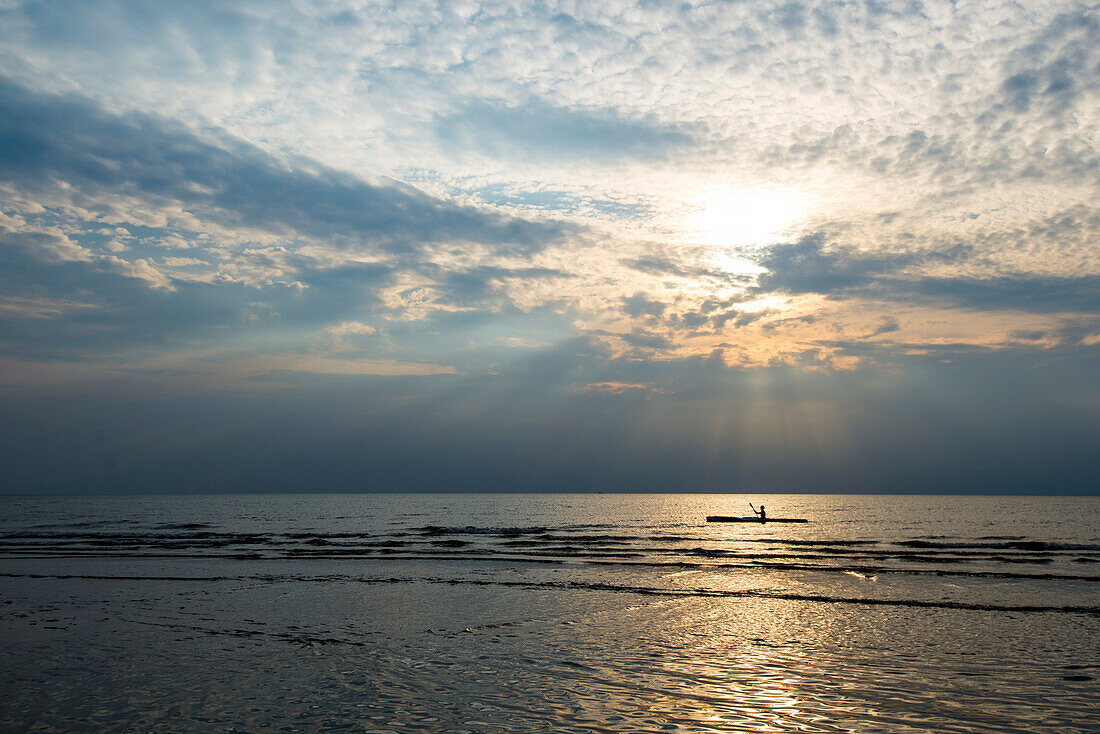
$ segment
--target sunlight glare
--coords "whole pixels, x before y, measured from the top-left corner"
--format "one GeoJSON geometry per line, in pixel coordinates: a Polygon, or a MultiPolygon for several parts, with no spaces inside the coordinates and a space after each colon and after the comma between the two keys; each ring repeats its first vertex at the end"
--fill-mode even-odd
{"type": "Polygon", "coordinates": [[[764,190],[726,190],[712,192],[703,197],[694,212],[688,216],[687,226],[702,244],[735,247],[766,246],[777,243],[805,216],[805,205],[800,195],[792,191],[764,190]]]}

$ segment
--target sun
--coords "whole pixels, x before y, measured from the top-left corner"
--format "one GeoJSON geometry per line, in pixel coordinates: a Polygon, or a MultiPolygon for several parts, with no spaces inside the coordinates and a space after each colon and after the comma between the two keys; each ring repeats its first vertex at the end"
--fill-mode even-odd
{"type": "Polygon", "coordinates": [[[708,192],[700,198],[687,218],[686,225],[693,237],[703,244],[742,248],[756,246],[765,246],[777,243],[805,216],[805,203],[798,193],[791,191],[767,190],[722,190],[708,192]]]}

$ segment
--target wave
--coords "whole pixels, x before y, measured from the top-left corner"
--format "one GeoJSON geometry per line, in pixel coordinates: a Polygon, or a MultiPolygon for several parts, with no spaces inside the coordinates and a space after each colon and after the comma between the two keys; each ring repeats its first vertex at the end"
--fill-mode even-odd
{"type": "Polygon", "coordinates": [[[238,532],[199,522],[177,522],[109,529],[88,523],[26,527],[0,533],[0,557],[19,558],[220,558],[237,560],[320,559],[452,560],[542,564],[607,564],[659,568],[746,569],[877,574],[910,574],[1002,579],[1024,579],[1097,582],[1100,576],[1077,573],[1083,566],[1100,563],[1100,545],[997,535],[968,541],[939,535],[887,540],[856,538],[715,537],[712,531],[660,533],[654,526],[628,527],[592,524],[497,526],[399,525],[368,530],[328,531],[284,528],[279,532],[238,532]],[[1050,567],[1050,573],[1028,567],[1050,567]]]}
{"type": "Polygon", "coordinates": [[[161,523],[150,526],[154,529],[162,530],[169,529],[180,529],[184,530],[191,529],[195,529],[210,528],[215,526],[208,523],[198,522],[189,522],[185,523],[161,523]]]}
{"type": "Polygon", "coordinates": [[[935,600],[871,598],[749,590],[672,589],[580,581],[515,582],[503,581],[485,581],[479,580],[459,580],[458,583],[491,584],[537,588],[557,588],[620,592],[660,596],[691,597],[754,598],[845,604],[984,611],[1015,612],[1058,612],[1100,616],[1100,607],[1079,605],[1021,605],[935,600]]]}
{"type": "Polygon", "coordinates": [[[701,598],[748,598],[858,605],[1020,613],[1064,613],[1100,616],[1100,606],[1080,605],[1037,605],[900,598],[884,598],[741,589],[683,589],[602,582],[587,580],[532,580],[512,581],[501,579],[453,577],[443,578],[369,577],[333,574],[318,576],[271,575],[237,576],[206,576],[200,577],[178,576],[76,574],[0,573],[0,577],[68,580],[163,581],[210,583],[224,581],[352,582],[369,584],[416,583],[509,587],[513,588],[594,591],[634,594],[648,596],[701,598]]]}
{"type": "Polygon", "coordinates": [[[825,539],[796,539],[774,538],[747,538],[738,540],[741,542],[762,543],[796,546],[822,547],[841,546],[863,546],[879,544],[880,541],[863,539],[855,540],[825,539]]]}
{"type": "Polygon", "coordinates": [[[473,526],[455,527],[429,525],[412,529],[425,534],[435,535],[448,534],[452,535],[457,534],[489,535],[506,536],[514,536],[546,533],[549,529],[545,527],[477,527],[473,526]]]}
{"type": "Polygon", "coordinates": [[[950,549],[1004,549],[1034,551],[1089,551],[1100,552],[1100,545],[1016,539],[999,542],[975,542],[971,541],[935,542],[919,539],[896,541],[896,545],[915,548],[950,549]]]}

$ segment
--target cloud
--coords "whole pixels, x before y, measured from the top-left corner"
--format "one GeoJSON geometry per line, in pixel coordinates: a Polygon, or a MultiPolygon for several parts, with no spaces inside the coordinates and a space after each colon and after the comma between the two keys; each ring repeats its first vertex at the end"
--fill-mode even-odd
{"type": "Polygon", "coordinates": [[[1018,310],[1040,313],[1063,312],[1100,314],[1100,276],[1062,277],[1007,276],[981,279],[969,278],[930,278],[896,284],[895,293],[909,292],[917,296],[946,301],[959,307],[980,310],[1018,310]]]}
{"type": "Polygon", "coordinates": [[[881,318],[879,325],[872,330],[868,336],[878,336],[896,332],[901,329],[900,325],[897,319],[891,316],[886,316],[881,318]]]}
{"type": "Polygon", "coordinates": [[[512,303],[510,292],[522,283],[565,277],[557,269],[499,264],[534,254],[578,230],[571,225],[530,220],[458,204],[395,183],[375,185],[309,161],[285,162],[241,141],[217,133],[199,134],[154,116],[112,114],[79,97],[36,94],[0,79],[0,184],[9,192],[0,226],[0,281],[11,296],[76,300],[94,292],[106,308],[61,313],[45,332],[33,334],[25,323],[1,325],[9,351],[25,350],[23,356],[115,350],[156,339],[165,346],[179,340],[277,328],[300,339],[294,328],[347,322],[366,309],[385,310],[380,288],[405,274],[422,274],[441,299],[440,308],[501,309],[512,303]]]}
{"type": "Polygon", "coordinates": [[[507,106],[483,101],[466,103],[459,111],[441,116],[435,123],[436,132],[446,144],[483,151],[499,157],[525,157],[576,158],[601,160],[632,156],[667,156],[676,148],[688,145],[692,137],[672,126],[618,118],[606,112],[594,113],[555,107],[540,101],[532,100],[516,106],[507,106]]]}
{"type": "Polygon", "coordinates": [[[7,413],[32,416],[27,428],[6,426],[0,450],[10,476],[56,488],[83,477],[113,487],[107,474],[82,475],[96,453],[79,449],[56,470],[31,458],[61,435],[74,447],[84,405],[135,458],[131,486],[157,476],[200,483],[222,472],[292,485],[302,466],[333,466],[333,482],[406,480],[419,486],[561,488],[589,483],[617,488],[938,488],[1046,482],[1033,460],[1083,487],[1097,430],[1096,340],[1100,330],[1100,209],[1096,206],[1100,15],[1087,3],[853,1],[635,2],[394,4],[265,2],[121,3],[11,1],[0,4],[0,340],[7,413]],[[750,236],[756,216],[781,220],[782,238],[750,236]],[[723,212],[721,232],[700,233],[698,213],[723,212]],[[157,454],[154,426],[173,435],[176,456],[157,454]],[[205,436],[186,432],[184,418],[210,416],[205,436]],[[775,212],[737,204],[767,200],[775,212]]]}
{"type": "Polygon", "coordinates": [[[38,298],[28,298],[16,296],[0,296],[0,312],[4,317],[24,319],[45,319],[56,318],[75,310],[92,309],[98,308],[98,304],[62,299],[38,298]]]}
{"type": "Polygon", "coordinates": [[[954,308],[988,311],[1014,310],[1038,313],[1100,313],[1100,275],[1063,276],[1024,273],[965,276],[921,275],[921,268],[951,264],[958,268],[975,253],[969,248],[927,252],[863,252],[827,244],[830,239],[823,233],[815,233],[793,243],[776,246],[763,253],[759,263],[769,271],[760,276],[757,288],[762,293],[824,294],[832,298],[858,297],[892,301],[933,301],[954,308]]]}
{"type": "Polygon", "coordinates": [[[500,309],[514,304],[513,296],[522,288],[524,283],[539,283],[544,284],[571,277],[569,273],[555,268],[482,266],[444,269],[433,266],[420,267],[419,272],[432,276],[432,290],[444,302],[454,308],[500,309]]]}
{"type": "Polygon", "coordinates": [[[373,185],[345,173],[299,160],[292,168],[244,141],[217,135],[202,137],[180,126],[148,115],[115,115],[81,99],[39,95],[0,78],[0,179],[45,189],[62,183],[79,189],[83,197],[132,196],[174,204],[230,228],[250,228],[282,235],[294,233],[311,238],[326,238],[333,244],[398,252],[415,250],[426,243],[467,241],[529,251],[561,238],[570,228],[562,224],[533,222],[442,200],[400,184],[373,185]]]}
{"type": "Polygon", "coordinates": [[[644,293],[636,293],[631,296],[623,297],[623,308],[624,312],[633,317],[646,316],[644,315],[659,317],[663,314],[667,306],[661,301],[649,299],[644,293]]]}
{"type": "Polygon", "coordinates": [[[329,363],[332,374],[288,375],[294,388],[283,395],[235,393],[159,393],[134,399],[145,379],[97,385],[97,399],[71,400],[72,392],[37,388],[24,395],[8,393],[5,405],[26,416],[18,431],[2,426],[3,489],[92,490],[142,485],[161,491],[195,491],[227,479],[235,490],[299,491],[323,481],[325,490],[539,490],[716,491],[1033,492],[1053,481],[1060,492],[1088,493],[1098,477],[1091,451],[1098,433],[1094,354],[1064,348],[1053,361],[1040,349],[1005,354],[982,349],[909,356],[904,371],[810,372],[792,366],[732,371],[712,357],[650,362],[615,357],[592,340],[571,340],[535,351],[497,374],[381,375],[338,373],[356,364],[329,363]],[[71,448],[60,454],[34,450],[46,437],[71,448]],[[129,400],[110,399],[129,385],[129,400]],[[115,457],[115,469],[105,470],[105,457],[115,457]]]}
{"type": "Polygon", "coordinates": [[[1031,42],[1017,51],[1007,66],[1008,76],[1002,85],[1006,105],[1016,113],[1028,112],[1036,102],[1042,104],[1052,112],[1062,112],[1078,103],[1089,89],[1096,90],[1095,65],[1097,54],[1096,44],[1100,37],[1100,21],[1095,14],[1083,9],[1058,14],[1031,42]]]}
{"type": "Polygon", "coordinates": [[[868,287],[884,274],[890,274],[914,264],[915,256],[907,253],[878,254],[826,249],[828,235],[819,232],[805,236],[797,242],[775,246],[762,254],[760,264],[770,272],[760,276],[758,286],[762,292],[779,291],[798,293],[838,294],[868,287]]]}

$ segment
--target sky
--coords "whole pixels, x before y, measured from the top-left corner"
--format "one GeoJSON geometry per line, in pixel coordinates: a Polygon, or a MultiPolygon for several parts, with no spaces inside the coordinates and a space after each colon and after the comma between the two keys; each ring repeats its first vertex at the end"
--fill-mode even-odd
{"type": "Polygon", "coordinates": [[[112,2],[0,0],[0,492],[463,491],[858,492],[1097,494],[1100,477],[1100,10],[1094,3],[970,1],[452,2],[112,2]]]}

